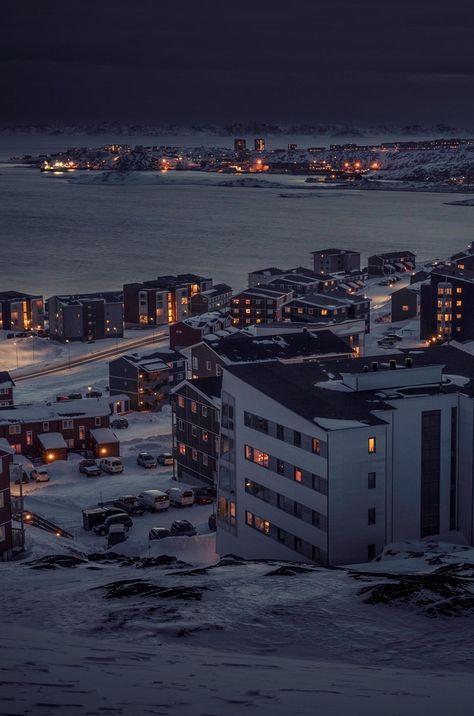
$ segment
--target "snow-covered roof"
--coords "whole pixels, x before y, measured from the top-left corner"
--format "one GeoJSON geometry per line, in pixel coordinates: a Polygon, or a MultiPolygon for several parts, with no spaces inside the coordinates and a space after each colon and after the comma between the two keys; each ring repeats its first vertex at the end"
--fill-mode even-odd
{"type": "Polygon", "coordinates": [[[109,428],[96,428],[90,430],[90,433],[95,442],[99,444],[111,443],[115,443],[119,442],[117,437],[113,431],[109,428]]]}
{"type": "Polygon", "coordinates": [[[21,405],[14,407],[0,410],[0,424],[7,424],[11,423],[58,420],[76,417],[100,417],[110,415],[110,400],[107,398],[87,398],[89,399],[72,400],[59,403],[36,403],[21,405]]]}
{"type": "Polygon", "coordinates": [[[0,438],[0,451],[6,452],[11,454],[15,454],[15,448],[12,448],[6,438],[0,438]]]}
{"type": "Polygon", "coordinates": [[[50,432],[46,433],[38,434],[38,438],[43,448],[47,450],[56,449],[62,449],[67,448],[67,444],[64,438],[61,433],[55,432],[50,432]]]}

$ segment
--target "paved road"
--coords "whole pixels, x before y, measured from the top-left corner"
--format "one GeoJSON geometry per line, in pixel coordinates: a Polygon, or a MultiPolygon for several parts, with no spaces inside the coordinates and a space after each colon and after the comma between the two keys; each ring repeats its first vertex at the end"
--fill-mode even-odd
{"type": "Polygon", "coordinates": [[[42,368],[32,368],[23,370],[18,375],[17,371],[11,371],[12,377],[15,383],[48,375],[64,371],[66,369],[73,368],[108,358],[112,358],[130,352],[130,350],[142,347],[151,344],[157,344],[168,338],[168,329],[148,334],[144,337],[120,343],[118,347],[114,345],[113,347],[76,357],[66,361],[55,362],[42,368]]]}

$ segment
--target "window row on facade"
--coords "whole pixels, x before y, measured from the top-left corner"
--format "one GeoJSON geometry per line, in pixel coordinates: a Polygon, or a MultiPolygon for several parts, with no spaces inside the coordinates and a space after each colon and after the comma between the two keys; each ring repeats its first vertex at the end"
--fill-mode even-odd
{"type": "Polygon", "coordinates": [[[295,446],[318,455],[326,456],[326,444],[318,438],[310,436],[249,412],[244,411],[244,424],[248,427],[295,446]]]}
{"type": "Polygon", "coordinates": [[[245,459],[250,461],[277,474],[294,481],[318,492],[324,495],[328,494],[327,480],[320,476],[298,467],[249,445],[245,445],[244,449],[245,459]]]}
{"type": "Polygon", "coordinates": [[[327,553],[319,548],[285,530],[255,514],[246,510],[245,517],[245,521],[246,525],[256,530],[262,534],[284,545],[291,550],[296,552],[321,565],[327,565],[327,553]]]}
{"type": "Polygon", "coordinates": [[[245,491],[255,497],[262,500],[267,503],[327,533],[328,524],[327,517],[319,512],[258,483],[249,479],[245,479],[245,491]]]}

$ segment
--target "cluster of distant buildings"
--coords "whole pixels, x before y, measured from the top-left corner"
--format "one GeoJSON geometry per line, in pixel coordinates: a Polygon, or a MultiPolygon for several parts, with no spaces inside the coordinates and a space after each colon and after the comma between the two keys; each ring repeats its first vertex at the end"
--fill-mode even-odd
{"type": "Polygon", "coordinates": [[[425,271],[417,273],[412,251],[395,251],[369,256],[367,267],[361,268],[359,252],[334,247],[313,252],[312,269],[299,266],[289,269],[269,267],[250,272],[246,289],[233,293],[231,287],[191,273],[125,284],[120,292],[50,297],[44,306],[42,297],[10,292],[0,295],[1,327],[11,331],[43,326],[47,316],[52,340],[92,340],[123,334],[123,326],[148,327],[170,324],[170,347],[120,356],[109,362],[109,396],[69,396],[70,400],[15,406],[13,381],[8,373],[0,373],[0,555],[11,556],[15,541],[8,483],[15,452],[46,462],[64,458],[72,451],[99,457],[119,454],[119,442],[110,426],[111,416],[131,410],[157,410],[171,402],[174,476],[185,483],[217,485],[217,549],[220,554],[232,552],[247,558],[273,558],[309,561],[326,566],[372,560],[388,542],[460,532],[471,545],[474,541],[474,357],[454,346],[442,345],[373,358],[364,355],[365,338],[370,329],[370,300],[363,294],[368,277],[384,281],[396,274],[409,273],[412,283],[392,294],[392,321],[420,316],[421,334],[435,344],[472,339],[471,296],[474,283],[474,245],[425,271]]]}

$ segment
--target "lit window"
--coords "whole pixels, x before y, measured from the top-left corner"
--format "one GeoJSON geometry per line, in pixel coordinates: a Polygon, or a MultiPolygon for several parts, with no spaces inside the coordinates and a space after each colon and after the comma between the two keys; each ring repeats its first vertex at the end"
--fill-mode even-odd
{"type": "Polygon", "coordinates": [[[185,404],[185,400],[183,396],[178,396],[178,405],[180,408],[184,408],[185,404]]]}
{"type": "Polygon", "coordinates": [[[456,315],[456,319],[458,319],[458,320],[462,318],[462,314],[461,313],[457,313],[456,315]]]}
{"type": "Polygon", "coordinates": [[[302,482],[302,470],[296,467],[294,469],[294,477],[295,481],[300,482],[302,482]]]}
{"type": "Polygon", "coordinates": [[[191,410],[193,413],[197,413],[197,403],[194,401],[192,401],[191,404],[191,410]]]}
{"type": "Polygon", "coordinates": [[[461,287],[457,287],[456,289],[456,293],[460,294],[462,293],[462,289],[461,287]]]}
{"type": "Polygon", "coordinates": [[[404,312],[408,312],[409,310],[409,306],[407,305],[402,305],[402,311],[404,312]]]}
{"type": "Polygon", "coordinates": [[[326,309],[321,309],[320,313],[322,317],[323,316],[327,316],[328,314],[328,310],[326,309]]]}
{"type": "Polygon", "coordinates": [[[456,302],[456,306],[459,307],[463,306],[462,305],[462,300],[457,300],[456,302]]]}
{"type": "Polygon", "coordinates": [[[251,309],[247,308],[246,310],[245,308],[245,313],[248,314],[252,313],[251,312],[251,309]]]}
{"type": "Polygon", "coordinates": [[[320,441],[318,438],[312,438],[312,452],[319,455],[321,446],[320,441]]]}
{"type": "Polygon", "coordinates": [[[198,451],[195,449],[193,449],[192,452],[192,459],[193,461],[197,461],[198,459],[198,451]]]}
{"type": "Polygon", "coordinates": [[[376,438],[374,437],[369,437],[368,440],[368,453],[371,454],[375,453],[376,451],[376,438]]]}
{"type": "Polygon", "coordinates": [[[179,453],[182,455],[186,455],[186,447],[183,443],[179,443],[179,453]]]}
{"type": "Polygon", "coordinates": [[[245,459],[249,460],[253,460],[253,449],[251,446],[247,445],[245,445],[245,459]]]}
{"type": "Polygon", "coordinates": [[[208,432],[206,431],[202,431],[202,439],[204,442],[208,442],[208,432]]]}

